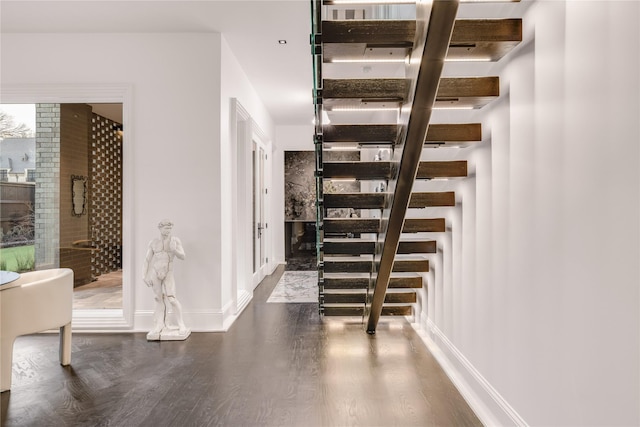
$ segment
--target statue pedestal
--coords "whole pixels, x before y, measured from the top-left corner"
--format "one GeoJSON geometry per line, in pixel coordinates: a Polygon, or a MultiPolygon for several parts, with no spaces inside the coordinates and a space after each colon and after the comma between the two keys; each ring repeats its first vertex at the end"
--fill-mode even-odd
{"type": "Polygon", "coordinates": [[[158,333],[153,331],[148,333],[146,337],[148,341],[163,341],[186,340],[189,336],[192,329],[188,328],[181,333],[178,328],[165,328],[158,333]]]}

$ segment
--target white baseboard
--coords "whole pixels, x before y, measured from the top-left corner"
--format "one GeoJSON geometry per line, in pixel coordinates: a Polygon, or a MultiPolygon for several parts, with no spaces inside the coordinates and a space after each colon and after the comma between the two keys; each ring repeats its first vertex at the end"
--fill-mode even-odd
{"type": "Polygon", "coordinates": [[[222,331],[226,332],[237,319],[251,301],[253,297],[253,293],[243,290],[238,296],[237,307],[234,311],[232,305],[227,304],[223,310],[223,320],[222,331]]]}
{"type": "MultiPolygon", "coordinates": [[[[191,310],[183,312],[183,318],[187,327],[191,328],[192,332],[222,332],[226,331],[224,318],[222,310],[191,310]]],[[[137,310],[134,316],[134,321],[135,327],[131,332],[149,332],[153,326],[153,310],[137,310]]]]}
{"type": "MultiPolygon", "coordinates": [[[[75,310],[73,315],[72,326],[74,332],[147,332],[153,328],[153,310],[137,310],[134,315],[133,324],[126,321],[123,315],[123,310],[111,310],[101,309],[99,310],[75,310]]],[[[250,292],[244,291],[239,296],[237,313],[232,313],[232,303],[230,302],[221,310],[192,310],[183,312],[185,324],[195,332],[226,332],[229,328],[250,302],[253,296],[250,292]]]]}
{"type": "Polygon", "coordinates": [[[277,260],[273,260],[270,264],[269,269],[270,270],[268,274],[269,275],[273,274],[277,268],[281,265],[286,265],[286,261],[284,259],[280,260],[281,259],[275,259],[277,260]]]}
{"type": "Polygon", "coordinates": [[[240,293],[238,297],[237,307],[237,311],[236,316],[239,316],[248,305],[252,299],[253,298],[253,294],[245,290],[240,293]]]}
{"type": "Polygon", "coordinates": [[[125,319],[122,309],[78,309],[73,311],[72,324],[72,330],[75,332],[120,332],[130,330],[133,326],[125,319]]]}
{"type": "Polygon", "coordinates": [[[423,315],[419,324],[413,323],[412,325],[448,376],[483,424],[487,426],[529,426],[526,422],[482,375],[433,322],[423,315]]]}

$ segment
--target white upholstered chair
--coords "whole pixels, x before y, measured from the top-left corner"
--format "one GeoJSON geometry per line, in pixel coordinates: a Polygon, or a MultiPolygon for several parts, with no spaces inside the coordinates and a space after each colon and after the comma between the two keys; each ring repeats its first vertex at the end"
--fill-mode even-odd
{"type": "Polygon", "coordinates": [[[0,286],[0,391],[9,390],[11,386],[13,345],[16,337],[60,327],[60,363],[65,366],[70,364],[71,354],[71,328],[73,297],[73,270],[66,268],[60,268],[23,273],[20,278],[10,283],[0,286]]]}

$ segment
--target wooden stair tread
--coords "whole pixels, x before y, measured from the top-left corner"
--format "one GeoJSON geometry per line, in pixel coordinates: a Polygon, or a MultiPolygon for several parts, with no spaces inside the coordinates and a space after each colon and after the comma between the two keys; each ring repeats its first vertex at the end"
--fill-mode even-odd
{"type": "Polygon", "coordinates": [[[480,123],[450,124],[435,124],[431,123],[428,128],[425,143],[426,146],[441,145],[465,145],[464,143],[476,142],[482,140],[482,128],[480,123]]]}
{"type": "MultiPolygon", "coordinates": [[[[353,125],[327,125],[323,126],[323,142],[328,143],[333,143],[347,142],[352,143],[356,142],[362,145],[371,144],[396,144],[399,130],[397,125],[388,124],[380,125],[371,125],[355,124],[353,125]]],[[[459,145],[462,143],[480,141],[482,138],[481,123],[466,123],[464,124],[430,124],[427,133],[425,140],[425,145],[459,145]]]]}
{"type": "Polygon", "coordinates": [[[423,278],[419,274],[413,273],[392,273],[389,284],[389,288],[422,288],[423,284],[423,278]]]}
{"type": "Polygon", "coordinates": [[[351,60],[355,59],[366,60],[394,59],[398,61],[404,61],[413,48],[416,24],[415,20],[368,20],[353,20],[323,21],[321,38],[322,44],[322,54],[323,62],[327,63],[346,59],[351,60]]]}
{"type": "MultiPolygon", "coordinates": [[[[362,291],[352,292],[342,292],[338,291],[334,292],[325,292],[323,296],[325,304],[364,304],[366,301],[366,293],[363,289],[362,291]]],[[[404,290],[400,291],[396,291],[388,292],[385,296],[385,303],[393,304],[414,303],[417,301],[416,293],[412,290],[404,290]]]]}
{"type": "Polygon", "coordinates": [[[322,44],[332,43],[361,43],[372,44],[378,46],[406,46],[411,47],[414,41],[416,24],[416,20],[344,20],[322,21],[322,44]]]}
{"type": "MultiPolygon", "coordinates": [[[[323,62],[330,62],[342,59],[377,59],[395,54],[400,60],[409,53],[414,41],[416,24],[414,20],[339,20],[337,21],[323,21],[322,26],[323,62]],[[390,47],[397,50],[389,52],[390,47]]],[[[472,60],[480,58],[492,61],[498,61],[522,41],[522,19],[460,19],[455,22],[447,56],[448,60],[472,60]]]]}
{"type": "Polygon", "coordinates": [[[407,79],[392,78],[379,78],[377,79],[324,79],[323,84],[322,95],[323,99],[359,99],[364,101],[369,100],[373,101],[378,100],[399,101],[403,101],[407,99],[409,87],[409,83],[407,79]]]}
{"type": "MultiPolygon", "coordinates": [[[[360,259],[356,257],[352,259],[333,259],[330,257],[325,257],[324,262],[324,271],[330,273],[334,272],[347,273],[351,272],[366,273],[372,271],[372,260],[360,259]]],[[[429,260],[425,259],[420,259],[402,260],[396,259],[393,266],[393,272],[429,272],[429,260]]]]}
{"type": "Polygon", "coordinates": [[[445,219],[443,218],[427,219],[429,218],[407,218],[404,222],[403,233],[433,232],[446,232],[446,226],[445,219]]]}
{"type": "MultiPolygon", "coordinates": [[[[388,78],[384,79],[323,79],[322,97],[325,105],[329,111],[338,106],[348,106],[355,107],[377,103],[399,104],[407,100],[409,83],[407,79],[388,78]],[[347,103],[333,102],[330,100],[351,100],[347,103]]],[[[450,77],[440,79],[434,108],[461,108],[465,107],[480,108],[499,96],[499,77],[450,77]]]]}
{"type": "MultiPolygon", "coordinates": [[[[402,238],[399,243],[397,254],[408,254],[431,253],[437,253],[437,243],[435,240],[413,239],[402,238]]],[[[342,239],[333,239],[329,238],[324,240],[324,244],[329,243],[336,245],[350,246],[350,242],[354,240],[369,244],[375,244],[375,240],[371,239],[354,239],[350,238],[342,239]]]]}
{"type": "MultiPolygon", "coordinates": [[[[329,193],[324,195],[324,208],[346,208],[350,207],[356,209],[380,209],[384,207],[384,200],[387,193],[329,193]]],[[[411,198],[409,208],[441,207],[444,206],[455,206],[455,192],[413,192],[411,198]]]]}
{"type": "Polygon", "coordinates": [[[326,218],[323,221],[323,227],[325,234],[328,233],[374,233],[378,232],[381,220],[373,218],[342,218],[338,219],[326,218]]]}
{"type": "Polygon", "coordinates": [[[451,191],[452,192],[416,192],[412,193],[409,205],[409,208],[443,207],[448,207],[455,206],[456,203],[455,198],[455,192],[451,191]]]}
{"type": "Polygon", "coordinates": [[[350,125],[323,125],[323,141],[328,142],[384,142],[395,143],[398,135],[398,126],[394,124],[354,124],[350,125]]]}
{"type": "Polygon", "coordinates": [[[329,239],[325,238],[323,242],[323,252],[326,254],[373,254],[375,251],[375,246],[376,242],[372,240],[356,239],[329,239]]]}
{"type": "Polygon", "coordinates": [[[468,173],[467,168],[467,160],[462,160],[460,161],[424,161],[419,163],[416,179],[450,178],[457,178],[466,177],[468,173]]]}
{"type": "MultiPolygon", "coordinates": [[[[380,225],[380,220],[373,218],[341,218],[337,219],[331,218],[326,218],[323,222],[324,233],[377,233],[380,225]]],[[[444,218],[407,218],[404,224],[403,233],[432,232],[442,232],[446,231],[446,227],[444,218]]]]}
{"type": "Polygon", "coordinates": [[[363,290],[369,287],[369,274],[363,275],[345,275],[327,274],[324,278],[324,288],[327,289],[343,290],[348,289],[356,289],[363,290]]]}
{"type": "Polygon", "coordinates": [[[456,20],[453,30],[450,45],[447,54],[447,59],[463,60],[473,58],[486,58],[492,61],[497,61],[508,53],[522,41],[522,19],[486,19],[482,20],[456,20]]]}
{"type": "Polygon", "coordinates": [[[350,207],[356,209],[379,209],[383,207],[386,193],[327,193],[323,195],[324,208],[339,208],[350,207]]]}
{"type": "Polygon", "coordinates": [[[378,179],[389,179],[391,176],[393,164],[388,161],[380,161],[376,162],[323,162],[323,178],[348,178],[369,179],[373,180],[378,179]]]}
{"type": "Polygon", "coordinates": [[[486,105],[495,99],[500,95],[499,77],[465,77],[463,78],[441,78],[439,85],[434,108],[480,108],[486,105]]]}
{"type": "MultiPolygon", "coordinates": [[[[365,289],[369,286],[370,274],[354,273],[349,274],[345,273],[327,273],[324,278],[324,289],[365,289]]],[[[392,274],[390,279],[389,288],[393,289],[406,288],[421,288],[423,284],[423,279],[419,274],[413,273],[401,273],[397,272],[392,274]]]]}
{"type": "MultiPolygon", "coordinates": [[[[376,162],[327,162],[323,163],[323,177],[327,179],[348,179],[352,178],[364,180],[390,179],[392,174],[393,167],[393,163],[388,161],[378,161],[376,162]]],[[[426,161],[420,162],[416,178],[420,179],[467,177],[467,161],[461,160],[459,161],[426,161]]]]}
{"type": "MultiPolygon", "coordinates": [[[[355,239],[351,238],[339,239],[335,239],[325,238],[323,242],[323,252],[326,254],[373,254],[375,250],[375,240],[369,239],[355,239]]],[[[425,253],[435,253],[437,249],[437,243],[433,240],[401,240],[398,247],[397,253],[402,254],[425,253]]]]}
{"type": "Polygon", "coordinates": [[[365,304],[366,300],[366,292],[342,292],[340,293],[323,293],[324,304],[365,304]]]}
{"type": "MultiPolygon", "coordinates": [[[[324,306],[323,313],[326,316],[362,316],[364,312],[364,305],[356,306],[330,306],[324,306]]],[[[383,306],[381,316],[407,316],[412,314],[412,307],[408,305],[406,306],[383,306]]]]}

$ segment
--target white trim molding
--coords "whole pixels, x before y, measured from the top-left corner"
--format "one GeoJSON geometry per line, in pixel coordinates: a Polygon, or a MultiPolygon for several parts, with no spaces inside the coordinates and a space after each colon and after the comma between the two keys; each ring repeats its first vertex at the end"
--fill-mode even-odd
{"type": "Polygon", "coordinates": [[[251,301],[253,297],[253,294],[246,290],[242,290],[238,293],[238,297],[237,310],[236,317],[239,316],[248,305],[251,301]]]}
{"type": "MultiPolygon", "coordinates": [[[[183,316],[186,326],[191,328],[193,332],[226,332],[230,324],[228,325],[222,310],[191,310],[183,312],[183,316]],[[203,325],[205,326],[195,327],[191,325],[203,325]]],[[[137,310],[135,313],[135,330],[130,332],[146,332],[151,330],[153,325],[153,320],[154,310],[137,310]]],[[[227,308],[231,307],[231,303],[228,303],[227,308]]],[[[236,316],[228,316],[234,318],[236,316]]]]}
{"type": "Polygon", "coordinates": [[[73,311],[72,328],[72,332],[105,332],[131,330],[131,325],[125,321],[122,309],[77,309],[73,311]]]}
{"type": "Polygon", "coordinates": [[[423,315],[420,323],[412,323],[412,325],[427,347],[483,424],[487,426],[495,426],[510,425],[522,427],[529,426],[526,422],[516,411],[484,377],[435,324],[432,320],[423,315]]]}

